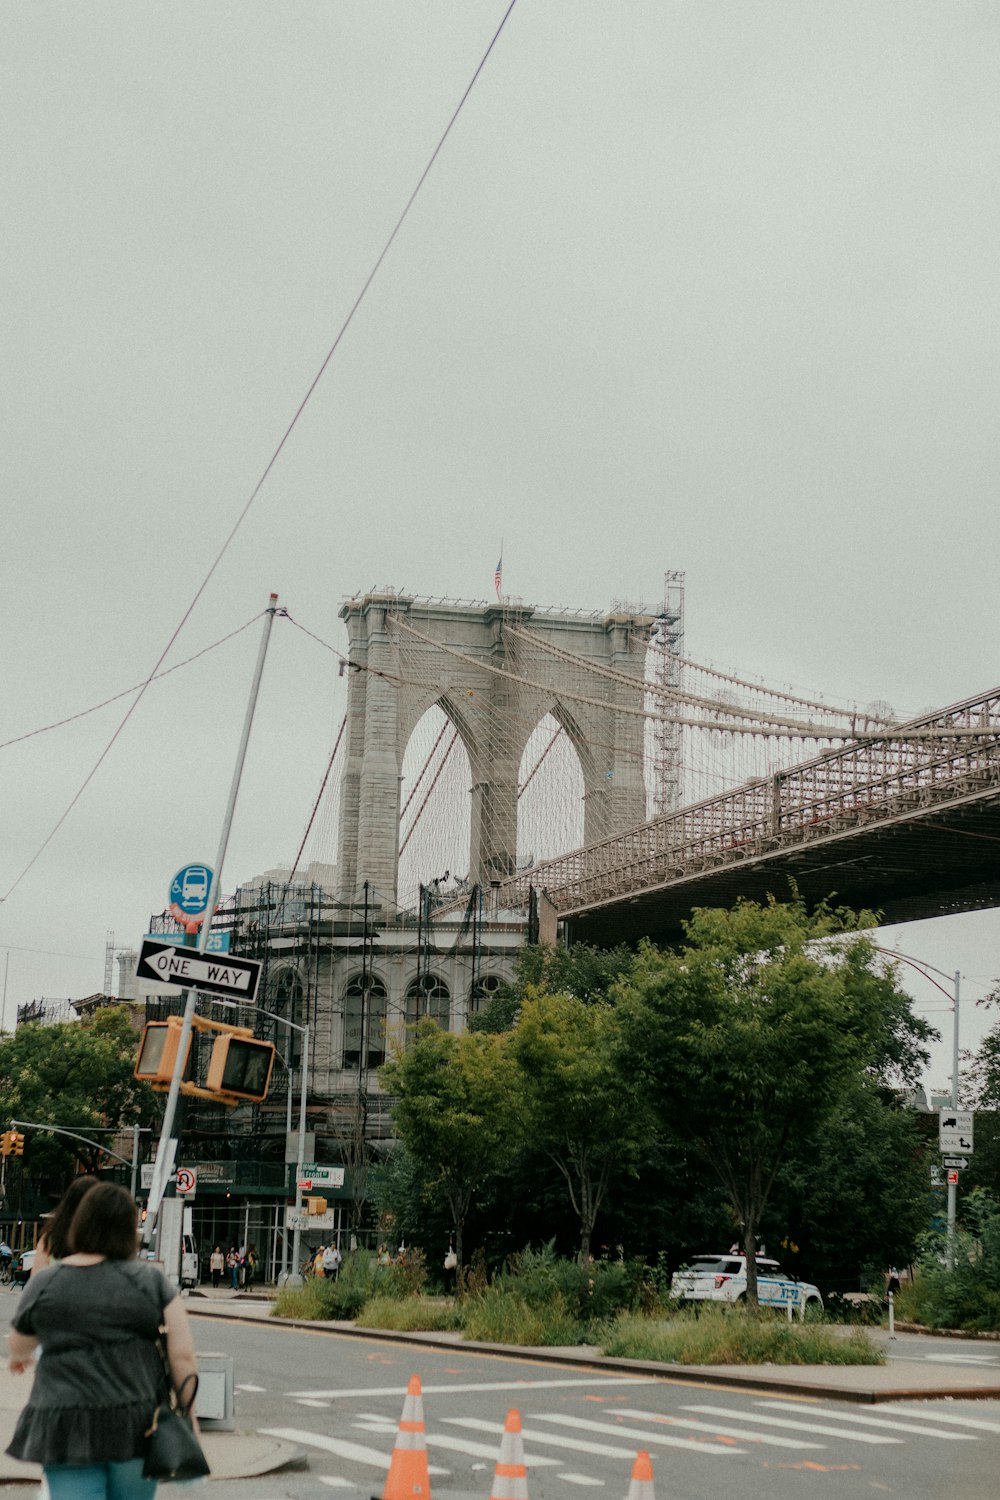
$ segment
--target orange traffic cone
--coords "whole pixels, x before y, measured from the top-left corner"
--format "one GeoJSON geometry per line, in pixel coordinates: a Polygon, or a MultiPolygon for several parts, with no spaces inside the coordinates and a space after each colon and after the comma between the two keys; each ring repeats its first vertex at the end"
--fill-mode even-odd
{"type": "Polygon", "coordinates": [[[650,1456],[647,1451],[640,1450],[635,1458],[631,1473],[631,1480],[626,1500],[654,1500],[653,1472],[650,1456]]]}
{"type": "Polygon", "coordinates": [[[528,1500],[527,1475],[523,1443],[520,1412],[512,1407],[507,1413],[499,1456],[495,1469],[491,1500],[528,1500]]]}
{"type": "Polygon", "coordinates": [[[420,1377],[414,1374],[410,1379],[382,1500],[430,1500],[430,1489],[420,1377]]]}

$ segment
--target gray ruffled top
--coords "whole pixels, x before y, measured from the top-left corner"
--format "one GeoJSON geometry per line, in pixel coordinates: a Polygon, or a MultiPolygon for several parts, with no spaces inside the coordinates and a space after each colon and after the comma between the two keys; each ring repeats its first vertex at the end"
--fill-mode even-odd
{"type": "Polygon", "coordinates": [[[13,1327],[23,1334],[40,1338],[42,1348],[29,1401],[21,1413],[7,1452],[17,1458],[44,1464],[81,1465],[127,1461],[142,1454],[145,1434],[166,1384],[156,1341],[165,1306],[178,1294],[159,1269],[144,1263],[106,1260],[90,1266],[54,1265],[33,1276],[21,1296],[13,1327]]]}

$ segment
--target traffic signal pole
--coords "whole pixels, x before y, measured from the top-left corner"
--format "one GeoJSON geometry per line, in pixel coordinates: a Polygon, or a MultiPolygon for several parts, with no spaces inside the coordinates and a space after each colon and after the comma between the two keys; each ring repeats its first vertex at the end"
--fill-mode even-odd
{"type": "MultiPolygon", "coordinates": [[[[265,622],[245,716],[244,725],[226,809],[203,922],[200,929],[197,950],[202,955],[207,951],[212,919],[221,886],[222,873],[272,626],[277,610],[278,594],[271,593],[265,615],[265,622]]],[[[171,1170],[173,1154],[169,1145],[176,1115],[182,1074],[192,1027],[198,991],[191,989],[183,991],[184,1005],[181,1035],[165,1105],[142,1239],[147,1246],[151,1241],[171,1170]]]]}

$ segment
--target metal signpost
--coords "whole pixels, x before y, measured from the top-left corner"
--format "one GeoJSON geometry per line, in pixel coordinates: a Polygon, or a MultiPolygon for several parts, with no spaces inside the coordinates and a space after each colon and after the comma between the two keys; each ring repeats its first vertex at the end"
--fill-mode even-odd
{"type": "MultiPolygon", "coordinates": [[[[265,621],[217,853],[214,870],[204,865],[188,865],[175,876],[170,889],[171,902],[182,914],[180,919],[188,932],[199,927],[198,954],[204,956],[208,950],[211,916],[217,902],[224,863],[271,630],[277,609],[278,595],[271,593],[265,615],[265,621]]],[[[185,990],[185,1001],[181,1031],[172,1078],[166,1100],[143,1233],[144,1245],[151,1242],[176,1147],[170,1148],[183,1068],[187,1054],[196,1002],[196,989],[185,990]]]]}

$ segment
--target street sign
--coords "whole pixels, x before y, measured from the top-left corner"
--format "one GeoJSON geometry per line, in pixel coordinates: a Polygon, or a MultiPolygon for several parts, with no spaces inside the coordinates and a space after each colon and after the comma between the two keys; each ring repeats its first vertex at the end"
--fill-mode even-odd
{"type": "Polygon", "coordinates": [[[969,1166],[969,1162],[965,1157],[953,1156],[945,1156],[942,1163],[945,1168],[949,1168],[957,1170],[964,1170],[969,1166]]]}
{"type": "Polygon", "coordinates": [[[959,1179],[959,1173],[957,1169],[950,1169],[947,1173],[947,1182],[949,1186],[957,1186],[959,1179]]]}
{"type": "Polygon", "coordinates": [[[197,1169],[192,1167],[178,1167],[176,1174],[176,1191],[178,1196],[195,1197],[197,1181],[197,1169]]]}
{"type": "MultiPolygon", "coordinates": [[[[227,930],[210,931],[206,951],[210,953],[229,952],[231,943],[231,932],[227,930]]],[[[180,936],[173,933],[164,933],[147,933],[143,935],[143,940],[149,939],[155,941],[174,941],[180,936]]]]}
{"type": "Polygon", "coordinates": [[[942,1153],[971,1153],[973,1149],[973,1112],[947,1109],[940,1110],[939,1121],[939,1148],[942,1153]]]}
{"type": "Polygon", "coordinates": [[[309,1231],[335,1228],[335,1210],[329,1207],[324,1215],[308,1215],[305,1211],[297,1212],[291,1207],[286,1207],[286,1230],[292,1230],[309,1231]]]}
{"type": "Polygon", "coordinates": [[[194,949],[177,946],[162,939],[145,939],[141,947],[136,973],[138,980],[149,980],[236,999],[243,999],[252,1004],[256,1001],[262,965],[259,961],[240,957],[228,957],[223,960],[200,954],[194,949]]]}
{"type": "Polygon", "coordinates": [[[311,1177],[297,1180],[296,1187],[304,1191],[310,1191],[313,1185],[311,1177]]]}
{"type": "Polygon", "coordinates": [[[204,920],[207,910],[213,875],[211,868],[203,864],[190,864],[179,870],[172,880],[169,893],[170,911],[174,918],[188,930],[196,929],[204,920]]]}
{"type": "Polygon", "coordinates": [[[345,1179],[345,1168],[340,1166],[324,1166],[314,1163],[304,1163],[302,1169],[304,1178],[308,1178],[312,1187],[343,1187],[345,1179]]]}

